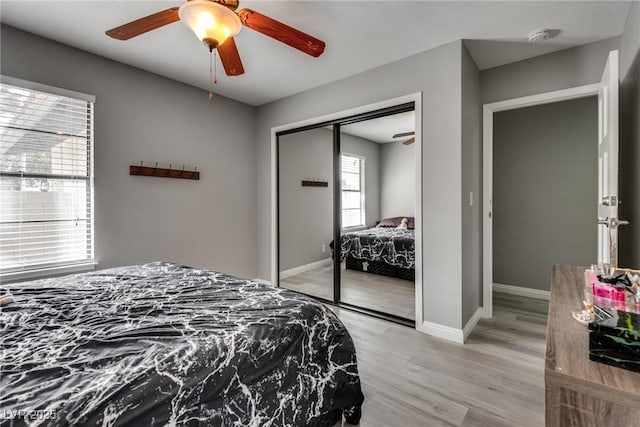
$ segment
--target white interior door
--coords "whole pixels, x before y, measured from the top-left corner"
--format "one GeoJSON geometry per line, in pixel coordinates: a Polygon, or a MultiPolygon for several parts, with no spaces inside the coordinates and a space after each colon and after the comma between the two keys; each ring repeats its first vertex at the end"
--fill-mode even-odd
{"type": "Polygon", "coordinates": [[[617,266],[618,260],[618,226],[627,222],[620,221],[618,215],[618,154],[619,150],[618,131],[619,74],[618,65],[618,50],[610,51],[598,92],[598,202],[598,218],[597,222],[598,250],[598,262],[617,266]]]}

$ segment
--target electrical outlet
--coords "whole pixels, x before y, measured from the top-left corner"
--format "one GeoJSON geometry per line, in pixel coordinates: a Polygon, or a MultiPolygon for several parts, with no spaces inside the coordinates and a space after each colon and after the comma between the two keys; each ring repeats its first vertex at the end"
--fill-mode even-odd
{"type": "Polygon", "coordinates": [[[324,253],[326,252],[326,246],[324,243],[321,248],[323,254],[324,253]]]}

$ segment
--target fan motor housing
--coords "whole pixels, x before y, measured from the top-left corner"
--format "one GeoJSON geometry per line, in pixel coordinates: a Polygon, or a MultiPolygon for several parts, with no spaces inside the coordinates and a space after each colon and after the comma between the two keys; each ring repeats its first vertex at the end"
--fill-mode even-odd
{"type": "MultiPolygon", "coordinates": [[[[237,0],[211,0],[224,6],[230,9],[235,11],[239,6],[239,1],[237,0]]],[[[188,0],[186,1],[190,1],[192,0],[188,0]]]]}
{"type": "Polygon", "coordinates": [[[216,49],[219,45],[219,43],[216,39],[210,38],[205,38],[201,41],[207,46],[208,46],[210,50],[216,49]]]}

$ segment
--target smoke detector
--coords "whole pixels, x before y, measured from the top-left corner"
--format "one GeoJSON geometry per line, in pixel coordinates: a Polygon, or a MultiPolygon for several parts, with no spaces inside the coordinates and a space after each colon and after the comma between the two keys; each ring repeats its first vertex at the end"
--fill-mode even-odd
{"type": "Polygon", "coordinates": [[[528,37],[528,41],[531,43],[535,43],[543,41],[549,38],[550,38],[550,33],[548,29],[540,29],[542,30],[537,30],[530,33],[528,37]]]}

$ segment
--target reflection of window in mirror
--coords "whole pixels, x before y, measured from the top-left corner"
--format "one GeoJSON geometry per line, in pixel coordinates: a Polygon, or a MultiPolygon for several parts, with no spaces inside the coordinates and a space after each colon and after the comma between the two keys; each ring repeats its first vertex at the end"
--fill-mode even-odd
{"type": "Polygon", "coordinates": [[[365,182],[365,158],[354,154],[341,153],[341,176],[342,226],[343,229],[365,226],[365,192],[364,188],[365,182]]]}

